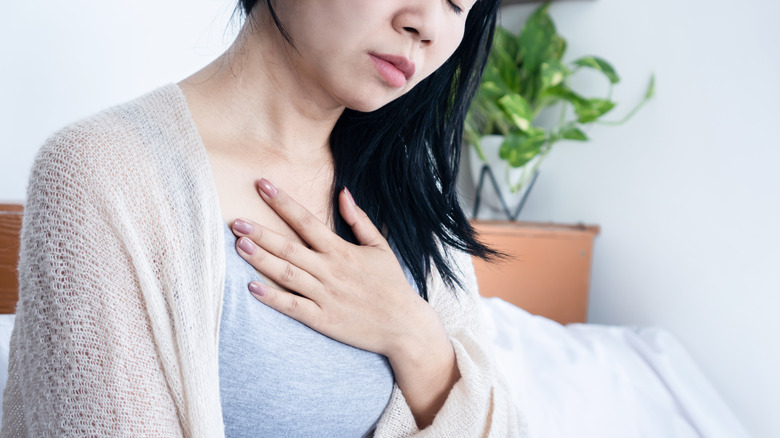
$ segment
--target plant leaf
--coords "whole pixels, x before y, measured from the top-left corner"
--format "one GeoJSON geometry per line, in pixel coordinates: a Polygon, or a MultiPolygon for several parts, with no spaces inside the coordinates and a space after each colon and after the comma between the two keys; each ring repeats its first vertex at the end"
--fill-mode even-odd
{"type": "Polygon", "coordinates": [[[565,52],[567,45],[567,43],[565,39],[559,35],[555,34],[552,39],[552,44],[553,50],[552,48],[553,59],[561,60],[565,52]]]}
{"type": "Polygon", "coordinates": [[[556,56],[562,55],[562,48],[565,49],[565,41],[557,35],[555,27],[548,13],[550,2],[548,1],[534,11],[525,24],[520,35],[519,42],[520,50],[522,58],[523,69],[530,74],[538,71],[543,62],[552,59],[560,59],[556,56]]]}
{"type": "Polygon", "coordinates": [[[611,84],[617,84],[620,80],[614,68],[604,59],[592,56],[586,56],[576,60],[571,64],[581,67],[591,68],[602,72],[609,80],[611,84]]]}
{"type": "Polygon", "coordinates": [[[559,98],[567,101],[573,104],[576,102],[584,104],[587,104],[587,99],[577,94],[563,84],[559,84],[559,85],[551,88],[544,91],[544,96],[549,96],[559,98]]]}
{"type": "Polygon", "coordinates": [[[479,91],[479,98],[486,99],[492,101],[496,100],[510,92],[503,83],[496,81],[489,80],[485,80],[481,85],[479,91]]]}
{"type": "Polygon", "coordinates": [[[488,78],[491,80],[500,80],[505,88],[510,91],[515,92],[519,91],[520,81],[517,62],[519,48],[516,36],[504,28],[497,27],[488,61],[488,70],[492,70],[488,78]]]}
{"type": "Polygon", "coordinates": [[[578,116],[577,122],[582,124],[594,121],[614,108],[615,104],[614,102],[604,99],[592,98],[594,99],[586,99],[583,101],[579,101],[572,102],[574,106],[575,111],[578,116]]]}
{"type": "Polygon", "coordinates": [[[520,167],[526,164],[537,155],[538,155],[546,141],[546,136],[543,130],[530,136],[521,132],[513,132],[506,136],[504,141],[501,146],[499,153],[501,158],[507,161],[513,167],[520,167]]]}
{"type": "Polygon", "coordinates": [[[588,138],[585,133],[580,130],[574,123],[567,123],[559,132],[560,138],[565,139],[579,141],[588,141],[588,138]]]}
{"type": "Polygon", "coordinates": [[[517,36],[507,29],[501,26],[497,26],[495,32],[493,43],[493,48],[499,47],[516,62],[520,53],[520,49],[517,36]]]}
{"type": "Polygon", "coordinates": [[[503,111],[521,131],[528,131],[531,127],[533,113],[531,108],[527,101],[523,97],[515,93],[502,96],[497,102],[503,111]]]}
{"type": "Polygon", "coordinates": [[[541,88],[542,92],[547,89],[551,88],[563,83],[564,79],[570,75],[571,71],[559,60],[550,60],[541,64],[541,88]]]}

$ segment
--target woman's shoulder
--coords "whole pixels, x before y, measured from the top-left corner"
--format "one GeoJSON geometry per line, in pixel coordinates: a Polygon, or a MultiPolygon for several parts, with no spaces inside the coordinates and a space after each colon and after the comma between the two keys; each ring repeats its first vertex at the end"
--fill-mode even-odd
{"type": "Polygon", "coordinates": [[[155,134],[164,131],[176,130],[176,124],[187,120],[181,116],[186,110],[186,105],[183,101],[183,96],[175,84],[169,84],[127,102],[103,110],[93,115],[64,127],[49,137],[40,150],[42,154],[54,153],[75,158],[93,155],[98,156],[102,153],[114,152],[143,142],[155,134]]]}
{"type": "Polygon", "coordinates": [[[202,157],[193,153],[199,149],[199,139],[181,91],[176,84],[169,84],[130,101],[112,107],[63,128],[51,135],[37,153],[32,173],[51,172],[94,177],[98,182],[105,178],[133,175],[143,169],[165,167],[202,157]]]}

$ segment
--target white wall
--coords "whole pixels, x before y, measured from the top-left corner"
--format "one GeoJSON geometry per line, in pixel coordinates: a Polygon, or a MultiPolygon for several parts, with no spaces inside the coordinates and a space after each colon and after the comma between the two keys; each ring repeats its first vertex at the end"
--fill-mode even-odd
{"type": "MultiPolygon", "coordinates": [[[[566,61],[588,54],[600,55],[614,64],[622,79],[613,96],[619,103],[611,120],[620,118],[641,98],[651,71],[656,73],[656,97],[623,127],[595,126],[589,132],[591,143],[558,143],[542,167],[540,176],[519,219],[523,220],[590,223],[603,227],[595,247],[589,318],[594,323],[664,326],[681,339],[734,411],[756,437],[780,437],[780,330],[776,321],[780,307],[780,144],[776,128],[780,120],[780,58],[778,54],[780,7],[779,2],[710,0],[600,1],[553,3],[550,11],[559,31],[569,42],[566,61]]],[[[506,26],[516,30],[535,6],[515,6],[505,9],[502,19],[506,26]]],[[[572,84],[586,95],[604,96],[605,81],[592,74],[572,84]]]]}
{"type": "MultiPolygon", "coordinates": [[[[780,39],[780,6],[777,2],[708,0],[671,1],[600,0],[554,4],[551,11],[560,31],[569,40],[568,60],[591,52],[612,61],[624,79],[613,96],[621,103],[615,111],[620,114],[641,96],[651,70],[657,73],[657,97],[631,121],[623,127],[597,127],[589,132],[594,141],[586,144],[558,144],[548,159],[521,218],[527,220],[594,223],[603,227],[595,249],[590,320],[599,323],[659,325],[678,335],[747,427],[758,437],[780,436],[780,423],[775,412],[780,404],[780,332],[772,318],[780,307],[780,228],[775,225],[779,210],[780,172],[774,170],[780,158],[774,127],[780,115],[778,108],[780,63],[775,45],[780,39]]],[[[27,174],[38,146],[56,129],[106,107],[130,99],[157,86],[182,79],[215,57],[232,39],[227,23],[234,4],[227,0],[46,1],[0,2],[0,200],[23,199],[27,174]]],[[[518,26],[529,7],[509,7],[503,18],[507,25],[518,26]]],[[[603,93],[603,83],[591,86],[580,80],[583,92],[603,93]]]]}
{"type": "Polygon", "coordinates": [[[0,200],[24,200],[28,173],[36,151],[48,136],[58,129],[109,106],[131,99],[164,84],[181,80],[215,58],[232,42],[237,27],[228,24],[235,2],[228,0],[138,0],[130,1],[108,0],[33,0],[15,1],[0,1],[0,200]]]}

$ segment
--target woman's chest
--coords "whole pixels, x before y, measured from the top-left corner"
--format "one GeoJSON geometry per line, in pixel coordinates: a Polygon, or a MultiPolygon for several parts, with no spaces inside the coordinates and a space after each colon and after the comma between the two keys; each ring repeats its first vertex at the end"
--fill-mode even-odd
{"type": "Polygon", "coordinates": [[[274,310],[252,297],[245,286],[251,281],[263,280],[234,250],[235,239],[226,227],[226,276],[219,338],[219,362],[220,390],[226,436],[363,436],[371,430],[387,405],[393,388],[392,371],[386,357],[337,342],[274,310]]]}
{"type": "Polygon", "coordinates": [[[262,199],[257,188],[257,181],[261,178],[265,178],[272,182],[276,187],[290,195],[294,200],[305,207],[322,222],[328,224],[332,222],[331,196],[333,175],[321,169],[279,165],[271,162],[253,161],[242,162],[232,159],[225,159],[218,156],[210,156],[211,167],[218,195],[223,220],[228,224],[241,217],[251,220],[267,228],[299,240],[292,228],[262,199]]]}

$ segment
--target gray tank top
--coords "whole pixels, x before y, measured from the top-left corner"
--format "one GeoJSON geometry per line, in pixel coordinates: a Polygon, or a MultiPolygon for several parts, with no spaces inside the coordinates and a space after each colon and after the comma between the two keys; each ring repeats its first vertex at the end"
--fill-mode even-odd
{"type": "Polygon", "coordinates": [[[220,328],[219,357],[220,393],[226,437],[362,437],[372,431],[389,401],[394,382],[392,371],[386,357],[337,342],[274,310],[254,298],[246,288],[250,281],[264,281],[257,271],[237,253],[235,246],[236,238],[225,223],[226,276],[223,309],[220,328]]]}

